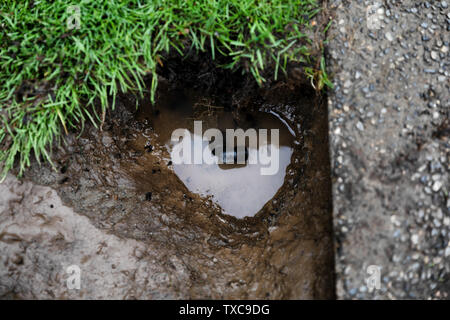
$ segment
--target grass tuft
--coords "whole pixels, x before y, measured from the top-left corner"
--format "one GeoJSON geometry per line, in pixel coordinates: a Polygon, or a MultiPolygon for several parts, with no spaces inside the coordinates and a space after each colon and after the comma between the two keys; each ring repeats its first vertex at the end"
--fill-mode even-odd
{"type": "MultiPolygon", "coordinates": [[[[164,64],[164,56],[171,50],[177,50],[181,56],[190,50],[201,51],[210,50],[213,59],[219,54],[229,58],[229,62],[219,67],[234,69],[240,67],[254,76],[257,82],[261,84],[266,80],[262,75],[267,66],[274,66],[274,77],[283,72],[290,61],[302,62],[312,66],[317,65],[317,59],[313,64],[308,45],[311,41],[305,33],[311,27],[309,23],[319,11],[318,1],[314,0],[159,0],[148,1],[124,0],[85,0],[73,2],[64,0],[47,0],[33,1],[3,0],[0,6],[0,161],[3,165],[2,177],[18,162],[20,176],[30,163],[30,155],[34,154],[38,161],[42,158],[51,162],[50,148],[54,140],[73,128],[77,128],[89,119],[96,125],[103,123],[106,109],[114,106],[115,97],[118,92],[134,91],[142,96],[144,88],[144,75],[152,74],[151,97],[153,101],[157,85],[156,67],[164,64]],[[67,19],[73,20],[72,4],[80,7],[80,28],[68,29],[67,19]]],[[[322,76],[320,86],[327,83],[324,62],[320,60],[318,69],[311,67],[308,72],[311,77],[317,78],[317,71],[322,76]]]]}

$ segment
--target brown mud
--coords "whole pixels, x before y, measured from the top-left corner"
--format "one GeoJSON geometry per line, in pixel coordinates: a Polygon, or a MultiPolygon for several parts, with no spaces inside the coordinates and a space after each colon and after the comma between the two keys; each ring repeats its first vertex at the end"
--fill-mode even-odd
{"type": "MultiPolygon", "coordinates": [[[[121,238],[135,240],[145,246],[139,258],[161,267],[167,274],[167,281],[159,284],[161,292],[171,292],[171,298],[229,298],[234,299],[269,298],[273,299],[322,298],[334,298],[334,275],[331,212],[331,187],[328,142],[328,124],[325,100],[317,95],[310,87],[295,79],[296,68],[289,69],[290,77],[258,87],[253,79],[238,72],[218,70],[206,56],[199,55],[185,59],[169,58],[159,72],[160,78],[155,105],[150,104],[148,95],[141,99],[132,94],[122,94],[116,100],[116,108],[108,113],[102,131],[88,124],[80,137],[71,132],[53,154],[58,171],[35,163],[25,176],[34,182],[54,188],[65,204],[90,219],[94,226],[121,238]],[[228,113],[238,127],[244,126],[261,112],[278,114],[295,132],[295,143],[288,141],[281,142],[292,146],[293,154],[281,187],[256,215],[239,219],[223,213],[219,205],[210,197],[191,192],[175,173],[167,149],[164,144],[173,128],[183,127],[192,116],[211,122],[210,127],[223,123],[216,116],[221,113],[228,113]],[[172,105],[180,106],[172,115],[169,109],[172,105]]],[[[290,140],[289,135],[281,133],[281,140],[290,140]]]]}

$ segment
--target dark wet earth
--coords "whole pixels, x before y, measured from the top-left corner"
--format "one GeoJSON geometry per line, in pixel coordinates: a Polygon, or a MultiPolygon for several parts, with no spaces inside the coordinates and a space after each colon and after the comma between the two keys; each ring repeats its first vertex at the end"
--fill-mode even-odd
{"type": "Polygon", "coordinates": [[[27,179],[56,189],[64,204],[90,219],[94,226],[122,239],[134,239],[145,246],[149,264],[158,265],[167,273],[167,281],[160,282],[157,290],[166,294],[151,293],[154,298],[334,298],[330,176],[326,104],[310,88],[299,85],[297,81],[279,81],[261,88],[254,85],[253,80],[238,75],[210,73],[203,82],[192,85],[188,75],[193,70],[177,64],[176,77],[169,71],[161,78],[155,106],[150,104],[148,95],[138,100],[131,94],[119,96],[115,110],[109,113],[102,132],[87,124],[81,137],[72,132],[54,154],[58,171],[36,165],[27,173],[27,179]],[[280,149],[285,149],[281,156],[279,174],[260,181],[251,165],[205,168],[196,171],[172,162],[168,143],[172,129],[191,126],[194,120],[202,120],[205,128],[280,128],[280,149]]]}

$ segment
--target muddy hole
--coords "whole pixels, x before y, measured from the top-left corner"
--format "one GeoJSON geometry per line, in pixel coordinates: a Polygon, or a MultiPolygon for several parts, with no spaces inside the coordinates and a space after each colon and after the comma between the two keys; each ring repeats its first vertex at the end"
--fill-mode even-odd
{"type": "MultiPolygon", "coordinates": [[[[140,113],[141,117],[149,120],[150,133],[145,136],[147,152],[163,149],[162,154],[169,153],[169,159],[172,163],[173,172],[183,183],[188,190],[211,200],[221,208],[223,213],[239,218],[256,215],[275,195],[284,183],[288,167],[293,157],[295,162],[299,162],[298,154],[293,156],[294,144],[301,144],[297,138],[300,134],[295,132],[282,117],[269,108],[256,110],[227,110],[222,106],[214,106],[211,100],[195,95],[191,102],[188,97],[182,104],[177,98],[175,104],[166,104],[161,101],[153,107],[157,112],[142,109],[140,113]],[[227,130],[232,132],[228,138],[227,130]],[[227,141],[233,142],[227,145],[227,141]]],[[[148,156],[156,158],[147,162],[152,165],[156,161],[165,161],[167,158],[156,152],[148,156]]],[[[292,170],[289,175],[293,175],[292,170]]]]}
{"type": "MultiPolygon", "coordinates": [[[[102,132],[88,124],[79,139],[75,133],[68,136],[65,142],[55,153],[59,167],[57,171],[35,165],[28,174],[32,179],[55,188],[65,203],[89,218],[95,225],[121,237],[134,239],[146,243],[152,258],[147,262],[161,267],[167,276],[155,298],[334,298],[333,267],[333,248],[331,224],[331,184],[328,147],[327,115],[325,101],[309,85],[292,76],[258,86],[251,77],[243,75],[241,70],[233,72],[216,69],[209,57],[200,55],[185,59],[169,58],[158,72],[160,77],[155,105],[150,103],[149,93],[142,98],[130,93],[118,96],[115,110],[109,112],[102,132]],[[226,140],[227,130],[254,132],[254,144],[250,138],[226,140]],[[182,128],[185,135],[174,140],[173,133],[182,128]],[[203,158],[221,160],[225,163],[205,163],[203,158]],[[197,150],[201,150],[202,163],[196,163],[197,150]],[[185,155],[192,163],[178,163],[185,155]],[[207,132],[217,134],[212,138],[207,132]],[[231,140],[235,146],[228,148],[231,140]]],[[[287,73],[298,73],[293,65],[287,73]]]]}

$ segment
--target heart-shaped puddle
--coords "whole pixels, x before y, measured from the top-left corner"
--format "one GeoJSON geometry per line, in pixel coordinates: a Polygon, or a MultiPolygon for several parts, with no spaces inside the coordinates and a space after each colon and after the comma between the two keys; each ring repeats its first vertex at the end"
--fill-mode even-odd
{"type": "MultiPolygon", "coordinates": [[[[182,109],[160,110],[155,123],[155,129],[159,136],[164,142],[172,158],[174,172],[189,190],[203,196],[209,197],[222,208],[224,213],[240,218],[248,216],[253,216],[269,201],[274,197],[284,182],[287,167],[290,163],[295,139],[295,133],[284,120],[274,113],[259,112],[249,113],[237,118],[230,112],[218,111],[200,118],[196,117],[196,125],[190,110],[182,109]],[[223,141],[217,145],[225,145],[227,129],[235,130],[241,128],[245,132],[250,129],[256,133],[256,144],[249,145],[249,137],[240,147],[238,142],[230,157],[235,164],[229,164],[207,163],[203,158],[195,160],[195,147],[203,153],[210,153],[211,158],[220,159],[220,150],[217,156],[211,149],[211,140],[204,137],[204,133],[209,129],[215,129],[219,132],[224,132],[223,141]],[[236,164],[237,150],[245,150],[244,164],[236,164]],[[184,136],[178,140],[174,141],[172,135],[176,129],[184,130],[184,136]],[[179,161],[186,151],[182,148],[190,148],[189,161],[179,161]],[[278,140],[272,133],[276,131],[278,135],[278,140]]],[[[226,161],[226,156],[221,159],[226,161]]],[[[216,149],[221,150],[221,146],[216,149]]]]}

